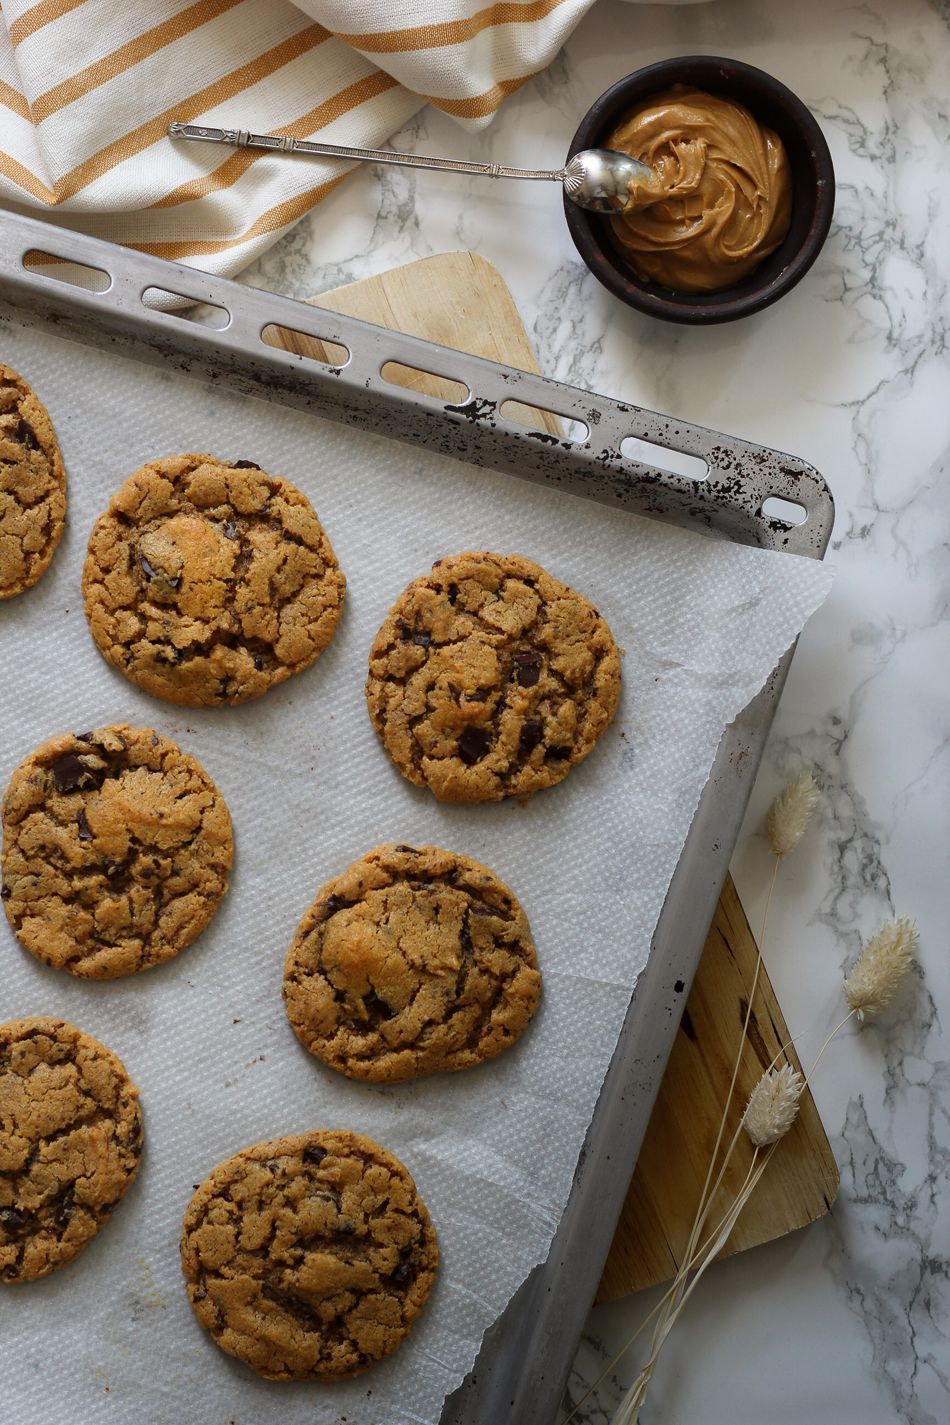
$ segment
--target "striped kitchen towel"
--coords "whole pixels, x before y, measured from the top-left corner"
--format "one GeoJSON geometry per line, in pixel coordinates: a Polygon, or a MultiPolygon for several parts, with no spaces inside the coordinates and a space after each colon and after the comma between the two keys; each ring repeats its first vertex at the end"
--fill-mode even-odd
{"type": "Polygon", "coordinates": [[[423,104],[432,103],[470,128],[487,124],[503,99],[549,63],[592,0],[507,0],[481,7],[473,0],[217,0],[0,0],[0,202],[126,245],[231,275],[255,257],[333,188],[347,171],[338,161],[294,161],[268,154],[170,142],[165,133],[171,118],[378,147],[423,104]]]}

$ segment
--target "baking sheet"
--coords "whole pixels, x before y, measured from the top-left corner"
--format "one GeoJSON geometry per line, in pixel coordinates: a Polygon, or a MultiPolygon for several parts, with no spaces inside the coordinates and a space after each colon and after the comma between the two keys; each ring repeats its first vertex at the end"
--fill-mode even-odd
{"type": "Polygon", "coordinates": [[[825,593],[830,575],[817,562],[717,542],[498,475],[15,327],[3,327],[0,355],[35,385],[58,428],[70,477],[70,528],[48,574],[33,592],[0,608],[0,779],[36,744],[56,731],[123,720],[156,727],[198,757],[224,793],[235,823],[236,857],[231,889],[208,931],[174,962],[140,977],[94,986],[38,965],[3,926],[1,1018],[60,1014],[111,1045],[141,1088],[147,1143],[139,1180],[111,1223],[72,1268],[25,1288],[0,1292],[0,1394],[17,1422],[42,1411],[81,1420],[311,1425],[429,1425],[472,1364],[483,1332],[549,1246],[619,1027],[722,730],[754,694],[825,593]],[[148,698],[101,661],[83,619],[78,583],[88,530],[118,484],[138,465],[165,453],[203,449],[253,461],[296,482],[314,501],[349,580],[346,612],[334,642],[313,669],[240,709],[186,711],[148,698]],[[377,1138],[409,1166],[438,1226],[444,1261],[434,1294],[403,1350],[368,1374],[334,1387],[267,1384],[219,1351],[193,1321],[179,1277],[176,1238],[190,1192],[215,1163],[247,1143],[317,1127],[351,1127],[377,1138]],[[393,598],[437,557],[469,547],[526,553],[593,598],[624,650],[624,694],[616,721],[595,753],[558,787],[522,804],[447,808],[394,773],[371,730],[361,693],[369,644],[393,598]],[[542,1008],[519,1047],[477,1071],[388,1088],[348,1083],[305,1054],[287,1025],[279,995],[283,960],[296,923],[321,883],[380,840],[437,843],[487,862],[515,889],[531,919],[546,984],[542,1008]]]}

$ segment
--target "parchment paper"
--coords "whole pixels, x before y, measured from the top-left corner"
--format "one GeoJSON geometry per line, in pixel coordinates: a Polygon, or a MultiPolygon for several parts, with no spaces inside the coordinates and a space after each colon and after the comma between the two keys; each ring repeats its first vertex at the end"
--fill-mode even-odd
{"type": "Polygon", "coordinates": [[[827,590],[830,575],[813,561],[728,545],[224,391],[6,324],[0,327],[0,358],[22,372],[47,404],[61,438],[70,481],[69,529],[48,573],[33,591],[0,607],[0,781],[37,743],[56,732],[123,721],[154,727],[197,756],[223,792],[235,823],[236,857],[231,888],[209,929],[173,962],[138,977],[97,985],[42,967],[0,924],[0,1019],[46,1014],[64,1016],[117,1051],[142,1093],[147,1143],[137,1184],[75,1265],[35,1284],[0,1289],[0,1416],[19,1425],[110,1421],[142,1425],[429,1425],[472,1364],[483,1333],[533,1266],[545,1257],[628,1001],[723,729],[753,696],[827,590]],[[118,484],[143,462],[168,453],[205,450],[252,460],[298,484],[314,502],[349,580],[346,610],[334,642],[311,670],[240,709],[187,711],[147,697],[103,662],[87,631],[78,587],[88,530],[118,484]],[[443,1260],[435,1291],[405,1346],[390,1360],[341,1386],[271,1384],[222,1353],[193,1319],[180,1278],[177,1235],[192,1189],[222,1158],[255,1141],[319,1127],[349,1127],[372,1135],[408,1165],[438,1227],[443,1260]],[[468,548],[525,553],[589,596],[607,618],[625,655],[623,705],[601,745],[563,783],[523,804],[445,807],[395,773],[371,729],[362,694],[368,646],[394,597],[439,556],[468,548]],[[439,844],[487,862],[518,894],[533,926],[544,978],[543,1006],[520,1044],[487,1067],[380,1088],[347,1081],[308,1056],[290,1032],[280,998],[283,961],[295,926],[320,884],[383,840],[439,844]]]}

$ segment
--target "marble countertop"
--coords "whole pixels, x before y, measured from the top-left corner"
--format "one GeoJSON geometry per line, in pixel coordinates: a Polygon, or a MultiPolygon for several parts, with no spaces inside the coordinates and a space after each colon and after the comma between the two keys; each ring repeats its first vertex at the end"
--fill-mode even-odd
{"type": "MultiPolygon", "coordinates": [[[[489,131],[472,136],[430,109],[394,138],[394,146],[516,164],[561,162],[579,117],[607,85],[636,67],[676,53],[718,53],[747,60],[778,76],[808,102],[828,138],[839,179],[835,221],[822,257],[797,290],[766,313],[728,327],[697,329],[667,327],[631,312],[600,288],[573,252],[553,189],[364,167],[245,273],[245,280],[300,298],[438,251],[474,249],[499,267],[522,313],[546,375],[804,456],[826,474],[839,512],[828,559],[838,571],[832,595],[801,639],[732,870],[753,924],[760,917],[769,861],[757,827],[782,781],[806,764],[815,769],[824,791],[816,826],[780,875],[764,951],[770,974],[807,1063],[840,1005],[841,971],[879,921],[897,912],[918,918],[923,972],[880,1025],[843,1034],[827,1052],[812,1086],[842,1174],[834,1211],[812,1227],[718,1265],[704,1278],[658,1366],[643,1423],[941,1425],[950,1418],[950,1193],[950,1067],[942,1024],[950,1007],[947,972],[950,636],[947,608],[950,279],[950,14],[949,0],[784,0],[721,0],[681,9],[598,0],[549,70],[511,98],[489,131]]],[[[592,1312],[570,1382],[576,1400],[648,1311],[659,1293],[649,1292],[592,1312]]],[[[575,1416],[580,1425],[605,1425],[640,1362],[635,1347],[575,1416]]]]}

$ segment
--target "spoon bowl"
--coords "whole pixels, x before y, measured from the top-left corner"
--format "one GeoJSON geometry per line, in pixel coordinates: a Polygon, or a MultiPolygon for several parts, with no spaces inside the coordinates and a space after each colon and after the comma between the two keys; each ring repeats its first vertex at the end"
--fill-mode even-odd
{"type": "Polygon", "coordinates": [[[563,188],[566,198],[579,207],[594,212],[621,213],[631,205],[634,187],[651,187],[655,179],[653,172],[645,163],[621,152],[604,149],[586,149],[574,154],[563,169],[563,188]]]}

